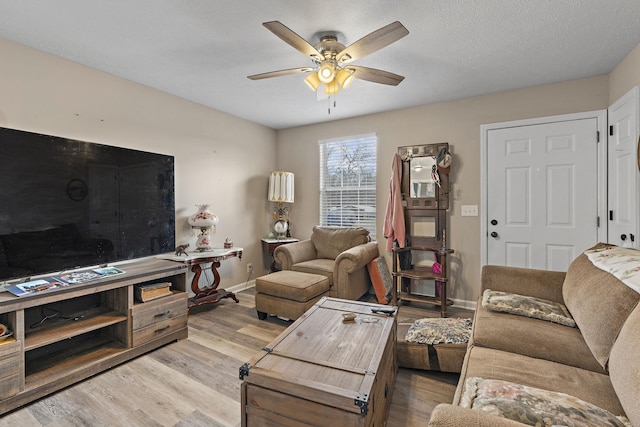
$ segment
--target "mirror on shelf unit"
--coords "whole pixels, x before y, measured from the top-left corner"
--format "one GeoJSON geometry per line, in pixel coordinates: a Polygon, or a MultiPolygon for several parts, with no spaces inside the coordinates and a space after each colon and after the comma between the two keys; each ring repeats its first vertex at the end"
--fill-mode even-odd
{"type": "Polygon", "coordinates": [[[434,198],[436,195],[436,183],[432,175],[432,170],[436,163],[435,157],[429,156],[423,157],[415,157],[410,159],[409,173],[410,177],[410,189],[409,198],[434,198]]]}
{"type": "Polygon", "coordinates": [[[401,187],[406,209],[449,209],[449,167],[443,168],[438,165],[438,155],[445,149],[448,153],[449,143],[439,143],[398,147],[398,154],[403,158],[402,182],[401,187]]]}

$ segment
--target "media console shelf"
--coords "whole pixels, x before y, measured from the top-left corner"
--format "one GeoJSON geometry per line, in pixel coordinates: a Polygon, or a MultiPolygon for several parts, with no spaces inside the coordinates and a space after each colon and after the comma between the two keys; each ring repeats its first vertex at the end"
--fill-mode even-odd
{"type": "Polygon", "coordinates": [[[16,297],[8,293],[0,294],[0,322],[6,324],[14,333],[15,341],[0,342],[0,415],[4,413],[117,365],[170,342],[187,337],[187,308],[186,265],[158,259],[143,259],[118,266],[126,273],[82,284],[78,284],[23,297],[16,297]],[[172,295],[141,303],[134,300],[134,286],[156,282],[171,282],[172,295]]]}

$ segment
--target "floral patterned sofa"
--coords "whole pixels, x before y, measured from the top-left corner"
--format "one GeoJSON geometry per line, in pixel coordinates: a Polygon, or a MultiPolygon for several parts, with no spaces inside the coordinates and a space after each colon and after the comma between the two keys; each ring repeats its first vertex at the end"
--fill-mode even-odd
{"type": "Polygon", "coordinates": [[[640,426],[640,293],[640,251],[599,244],[575,258],[566,273],[499,266],[485,266],[482,271],[482,295],[475,314],[471,336],[453,403],[438,405],[432,413],[428,426],[520,426],[524,425],[615,426],[640,426]]]}

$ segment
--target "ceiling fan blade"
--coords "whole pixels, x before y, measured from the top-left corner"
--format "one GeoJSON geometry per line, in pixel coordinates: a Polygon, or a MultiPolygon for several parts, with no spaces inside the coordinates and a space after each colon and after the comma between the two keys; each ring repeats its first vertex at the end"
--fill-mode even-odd
{"type": "Polygon", "coordinates": [[[337,54],[336,59],[341,63],[347,63],[365,56],[383,48],[406,36],[409,32],[400,22],[396,21],[363,37],[350,45],[337,54]]]}
{"type": "Polygon", "coordinates": [[[404,78],[404,77],[393,73],[377,69],[359,66],[351,66],[345,67],[348,70],[352,70],[354,77],[360,79],[382,84],[391,85],[395,86],[399,84],[404,78]]]}
{"type": "Polygon", "coordinates": [[[308,72],[314,69],[310,67],[300,67],[302,68],[297,68],[281,70],[252,75],[247,77],[252,80],[258,80],[268,78],[276,77],[293,74],[303,73],[308,72]]]}
{"type": "Polygon", "coordinates": [[[308,42],[296,33],[278,21],[271,21],[263,23],[264,26],[281,39],[305,55],[319,61],[323,60],[324,58],[320,52],[308,42]]]}

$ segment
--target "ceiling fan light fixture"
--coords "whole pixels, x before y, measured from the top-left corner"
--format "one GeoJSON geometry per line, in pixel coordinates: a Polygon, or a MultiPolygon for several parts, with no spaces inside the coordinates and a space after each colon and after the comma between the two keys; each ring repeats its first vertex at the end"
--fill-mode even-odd
{"type": "Polygon", "coordinates": [[[336,81],[335,80],[333,81],[325,84],[324,88],[325,94],[329,95],[333,95],[339,92],[340,91],[340,87],[336,81]]]}
{"type": "Polygon", "coordinates": [[[320,86],[321,82],[318,77],[318,73],[317,72],[313,72],[308,75],[304,80],[311,90],[315,92],[318,88],[320,86]]]}
{"type": "Polygon", "coordinates": [[[319,80],[323,83],[327,84],[333,81],[336,73],[335,69],[335,65],[327,61],[328,62],[323,62],[319,69],[317,73],[319,80]]]}
{"type": "Polygon", "coordinates": [[[353,71],[350,71],[346,69],[341,69],[337,72],[335,80],[345,89],[347,88],[353,83],[354,79],[353,71]]]}

